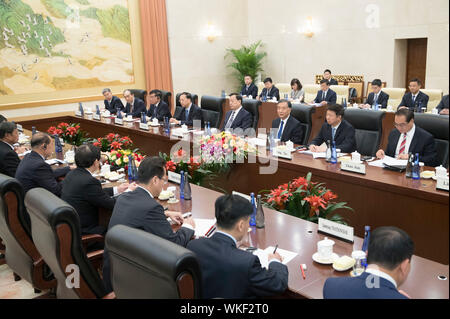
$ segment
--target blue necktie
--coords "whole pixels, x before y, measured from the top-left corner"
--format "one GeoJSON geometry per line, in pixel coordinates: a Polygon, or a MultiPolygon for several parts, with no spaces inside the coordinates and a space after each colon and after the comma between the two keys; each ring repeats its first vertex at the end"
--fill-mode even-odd
{"type": "Polygon", "coordinates": [[[279,130],[278,133],[277,139],[281,140],[281,138],[284,126],[284,121],[281,121],[281,125],[279,130]]]}
{"type": "Polygon", "coordinates": [[[185,117],[185,121],[188,121],[189,115],[189,111],[190,110],[186,109],[186,112],[185,115],[186,113],[185,117]]]}
{"type": "Polygon", "coordinates": [[[332,128],[332,139],[334,142],[336,132],[336,128],[332,128]]]}

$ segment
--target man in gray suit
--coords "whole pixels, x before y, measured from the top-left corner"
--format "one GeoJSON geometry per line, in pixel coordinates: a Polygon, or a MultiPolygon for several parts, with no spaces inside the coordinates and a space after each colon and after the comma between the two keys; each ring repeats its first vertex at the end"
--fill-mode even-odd
{"type": "MultiPolygon", "coordinates": [[[[185,247],[194,235],[195,222],[192,218],[183,219],[182,213],[169,211],[164,213],[164,208],[155,200],[160,194],[167,179],[167,173],[164,160],[158,157],[147,157],[141,164],[138,171],[138,186],[135,191],[122,194],[117,200],[110,221],[108,230],[117,225],[125,225],[134,228],[143,230],[185,247]],[[168,216],[174,223],[182,226],[177,232],[173,232],[170,224],[167,220],[168,216]]],[[[108,251],[105,249],[104,254],[103,281],[108,292],[112,291],[112,286],[110,274],[110,264],[108,251]]]]}

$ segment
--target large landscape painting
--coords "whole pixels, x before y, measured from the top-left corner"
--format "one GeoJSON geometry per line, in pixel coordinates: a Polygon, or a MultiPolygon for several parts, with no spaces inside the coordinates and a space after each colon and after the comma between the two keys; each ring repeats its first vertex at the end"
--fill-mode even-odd
{"type": "Polygon", "coordinates": [[[121,85],[134,83],[134,78],[130,32],[130,20],[127,0],[0,0],[0,96],[23,94],[52,92],[64,90],[121,85]]]}

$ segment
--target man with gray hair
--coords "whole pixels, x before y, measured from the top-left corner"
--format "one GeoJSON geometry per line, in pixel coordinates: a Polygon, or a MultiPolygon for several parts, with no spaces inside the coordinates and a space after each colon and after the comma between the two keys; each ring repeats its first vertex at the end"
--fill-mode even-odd
{"type": "Polygon", "coordinates": [[[122,102],[117,96],[113,96],[111,89],[107,88],[105,88],[102,92],[102,93],[105,98],[104,102],[105,106],[105,110],[107,110],[112,114],[116,114],[119,110],[122,111],[124,110],[124,106],[122,102]]]}

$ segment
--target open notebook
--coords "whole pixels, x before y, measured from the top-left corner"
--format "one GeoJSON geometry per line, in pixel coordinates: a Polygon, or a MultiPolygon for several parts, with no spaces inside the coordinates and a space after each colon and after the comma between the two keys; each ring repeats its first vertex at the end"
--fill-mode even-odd
{"type": "MultiPolygon", "coordinates": [[[[275,247],[270,246],[265,249],[266,250],[258,249],[252,253],[257,256],[258,256],[259,259],[261,264],[264,268],[268,269],[268,258],[269,254],[273,253],[275,247]]],[[[282,263],[286,265],[288,263],[299,254],[286,250],[285,250],[278,248],[277,253],[281,255],[283,259],[282,263]]]]}

